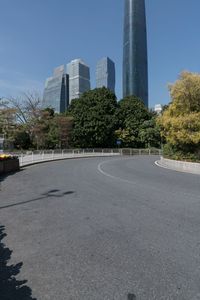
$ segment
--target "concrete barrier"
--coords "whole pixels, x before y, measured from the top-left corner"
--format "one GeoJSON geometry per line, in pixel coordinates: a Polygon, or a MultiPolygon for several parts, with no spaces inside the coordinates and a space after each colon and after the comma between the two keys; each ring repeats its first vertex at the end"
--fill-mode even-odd
{"type": "Polygon", "coordinates": [[[3,174],[4,172],[4,165],[3,161],[0,161],[0,174],[3,174]]]}
{"type": "Polygon", "coordinates": [[[15,158],[14,159],[10,159],[2,161],[0,161],[0,174],[5,174],[11,172],[18,171],[19,169],[19,159],[15,158]]]}
{"type": "Polygon", "coordinates": [[[156,163],[162,167],[169,168],[167,169],[172,169],[178,171],[186,172],[195,174],[199,174],[200,176],[200,163],[197,163],[182,161],[168,159],[161,157],[161,159],[156,163]]]}

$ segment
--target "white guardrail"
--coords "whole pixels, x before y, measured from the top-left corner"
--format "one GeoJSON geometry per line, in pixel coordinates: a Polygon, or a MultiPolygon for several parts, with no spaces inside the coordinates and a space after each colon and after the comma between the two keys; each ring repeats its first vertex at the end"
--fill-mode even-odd
{"type": "Polygon", "coordinates": [[[108,156],[131,155],[161,155],[161,150],[159,149],[121,149],[115,148],[117,149],[76,149],[54,150],[46,150],[28,151],[19,153],[15,153],[19,158],[20,166],[24,166],[47,161],[66,159],[71,158],[87,157],[104,156],[108,156]]]}

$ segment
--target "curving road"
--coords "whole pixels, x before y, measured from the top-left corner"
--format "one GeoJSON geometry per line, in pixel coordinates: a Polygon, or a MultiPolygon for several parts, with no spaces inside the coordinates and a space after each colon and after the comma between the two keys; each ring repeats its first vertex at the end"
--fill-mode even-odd
{"type": "Polygon", "coordinates": [[[0,201],[0,225],[5,226],[5,231],[7,235],[3,240],[4,245],[13,251],[11,259],[7,264],[24,262],[17,279],[28,280],[27,285],[32,296],[27,296],[22,299],[53,300],[154,300],[200,300],[200,176],[172,171],[157,167],[154,163],[157,157],[131,157],[78,159],[48,163],[25,168],[20,172],[6,178],[1,182],[0,201]]]}

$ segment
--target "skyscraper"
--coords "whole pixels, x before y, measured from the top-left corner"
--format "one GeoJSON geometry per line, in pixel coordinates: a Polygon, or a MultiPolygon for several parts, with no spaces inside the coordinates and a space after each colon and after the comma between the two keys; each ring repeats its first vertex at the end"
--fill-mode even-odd
{"type": "Polygon", "coordinates": [[[72,60],[68,65],[67,63],[67,72],[69,76],[69,100],[71,103],[71,100],[75,98],[79,98],[83,92],[90,90],[90,71],[88,66],[80,59],[74,59],[76,60],[72,60]]]}
{"type": "Polygon", "coordinates": [[[147,51],[147,42],[146,25],[145,4],[145,0],[125,0],[124,25],[123,55],[123,97],[134,95],[142,99],[146,106],[148,107],[148,74],[147,51]]]}
{"type": "Polygon", "coordinates": [[[111,91],[115,92],[115,65],[113,61],[109,58],[107,57],[105,57],[98,61],[96,69],[96,87],[99,88],[103,87],[103,86],[110,89],[111,91]]]}
{"type": "Polygon", "coordinates": [[[48,78],[47,79],[45,85],[44,93],[43,97],[43,101],[42,105],[44,109],[48,107],[52,108],[56,111],[54,112],[60,113],[65,112],[69,104],[69,76],[65,73],[65,69],[63,65],[56,68],[52,77],[48,78]]]}

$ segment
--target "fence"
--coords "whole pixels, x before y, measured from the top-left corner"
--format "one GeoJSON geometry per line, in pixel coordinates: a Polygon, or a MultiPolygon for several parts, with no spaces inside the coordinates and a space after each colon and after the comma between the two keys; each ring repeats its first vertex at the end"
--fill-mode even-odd
{"type": "Polygon", "coordinates": [[[104,148],[106,149],[74,149],[52,150],[45,150],[29,151],[17,153],[14,154],[19,157],[20,161],[20,166],[23,166],[44,161],[58,160],[62,159],[73,158],[85,157],[102,156],[116,156],[123,155],[127,156],[136,155],[161,155],[161,150],[159,149],[134,149],[130,148],[130,149],[126,148],[122,149],[118,148],[112,149],[104,148]]]}

